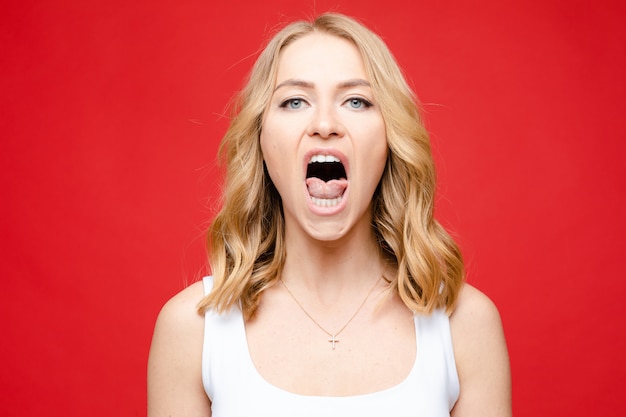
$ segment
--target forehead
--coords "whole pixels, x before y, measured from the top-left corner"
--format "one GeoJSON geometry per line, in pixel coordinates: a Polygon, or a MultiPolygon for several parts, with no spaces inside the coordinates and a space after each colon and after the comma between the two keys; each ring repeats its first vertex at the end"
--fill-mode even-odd
{"type": "Polygon", "coordinates": [[[307,81],[318,82],[335,80],[340,81],[357,78],[368,80],[363,61],[359,51],[355,45],[346,39],[333,35],[322,33],[314,32],[296,40],[284,48],[281,52],[279,58],[276,83],[291,79],[301,79],[307,81]]]}

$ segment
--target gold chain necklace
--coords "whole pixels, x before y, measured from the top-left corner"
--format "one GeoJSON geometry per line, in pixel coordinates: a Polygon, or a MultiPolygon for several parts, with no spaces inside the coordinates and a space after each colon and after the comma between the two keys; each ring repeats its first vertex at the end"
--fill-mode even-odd
{"type": "Polygon", "coordinates": [[[311,320],[315,324],[331,338],[327,341],[332,344],[332,349],[335,350],[335,345],[340,341],[337,337],[350,323],[357,315],[366,303],[377,284],[380,278],[377,280],[367,294],[363,301],[358,308],[350,318],[338,331],[333,334],[327,330],[321,325],[318,322],[302,305],[295,296],[290,290],[281,278],[280,281],[285,288],[289,294],[300,308],[311,320]]]}

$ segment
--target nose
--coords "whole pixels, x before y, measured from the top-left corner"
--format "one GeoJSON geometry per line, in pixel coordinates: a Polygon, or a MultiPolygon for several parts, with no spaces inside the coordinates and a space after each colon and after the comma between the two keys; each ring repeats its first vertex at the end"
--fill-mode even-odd
{"type": "Polygon", "coordinates": [[[318,106],[313,113],[308,128],[307,132],[309,136],[318,136],[324,139],[328,139],[332,137],[343,137],[345,130],[336,109],[331,105],[324,105],[322,106],[318,106]]]}

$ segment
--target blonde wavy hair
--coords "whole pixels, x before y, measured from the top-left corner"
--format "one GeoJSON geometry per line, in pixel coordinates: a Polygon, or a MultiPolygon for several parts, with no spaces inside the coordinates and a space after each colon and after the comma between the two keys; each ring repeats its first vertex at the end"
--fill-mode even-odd
{"type": "Polygon", "coordinates": [[[396,290],[407,307],[417,313],[429,313],[438,307],[452,311],[464,278],[464,268],[460,250],[452,238],[433,217],[436,183],[434,162],[432,158],[428,133],[422,123],[415,95],[407,84],[395,60],[385,44],[378,36],[353,19],[339,14],[330,13],[319,16],[312,22],[299,21],[288,25],[276,34],[261,53],[251,72],[247,83],[237,98],[233,119],[220,147],[219,154],[226,166],[222,207],[210,226],[208,240],[211,267],[214,278],[213,290],[197,306],[201,314],[211,308],[221,313],[239,303],[246,319],[252,318],[259,304],[263,291],[275,284],[279,278],[286,258],[283,215],[281,199],[265,170],[260,144],[263,115],[272,95],[281,50],[294,41],[313,32],[326,33],[346,39],[357,47],[363,59],[375,99],[385,122],[389,152],[385,169],[372,201],[372,226],[382,252],[395,271],[395,276],[388,277],[390,288],[396,290]]]}

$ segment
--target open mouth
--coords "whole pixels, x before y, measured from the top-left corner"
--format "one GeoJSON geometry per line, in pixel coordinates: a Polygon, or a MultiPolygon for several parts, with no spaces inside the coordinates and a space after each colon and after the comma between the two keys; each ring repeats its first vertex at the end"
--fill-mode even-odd
{"type": "Polygon", "coordinates": [[[307,167],[307,171],[306,175],[307,179],[313,177],[318,178],[325,182],[332,180],[346,179],[346,173],[343,165],[338,158],[330,155],[314,155],[311,159],[307,167]]]}
{"type": "Polygon", "coordinates": [[[345,168],[342,162],[336,156],[316,154],[311,157],[307,165],[306,180],[307,188],[312,201],[316,206],[323,207],[333,207],[339,204],[347,187],[347,176],[345,168]]]}

